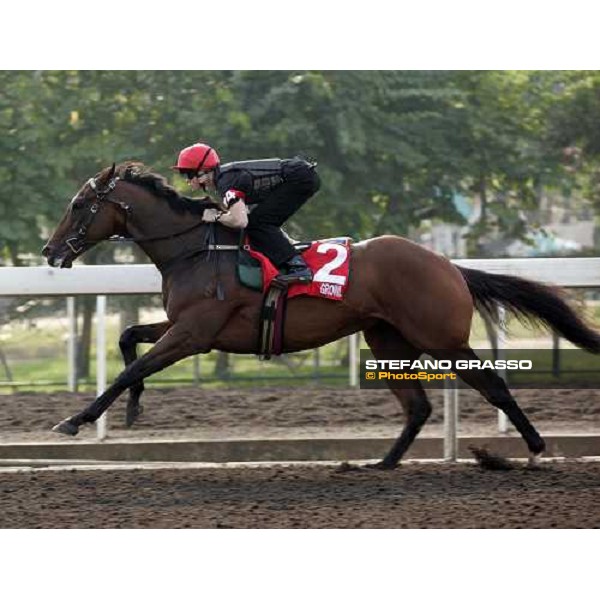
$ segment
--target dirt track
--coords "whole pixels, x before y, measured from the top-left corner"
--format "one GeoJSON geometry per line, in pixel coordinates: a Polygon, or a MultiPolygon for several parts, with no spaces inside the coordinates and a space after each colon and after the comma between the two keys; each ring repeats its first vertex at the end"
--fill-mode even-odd
{"type": "Polygon", "coordinates": [[[220,528],[590,528],[600,526],[600,463],[547,464],[540,470],[519,469],[507,472],[482,471],[473,465],[405,465],[394,472],[354,471],[338,474],[332,466],[210,469],[112,472],[48,472],[0,474],[0,528],[220,528]]]}
{"type": "MultiPolygon", "coordinates": [[[[143,396],[144,413],[134,428],[129,430],[123,427],[125,396],[117,400],[109,412],[111,437],[127,438],[144,437],[251,438],[328,435],[397,435],[404,418],[399,404],[388,390],[358,390],[306,386],[302,388],[272,388],[207,390],[189,387],[172,390],[150,389],[143,396]]],[[[82,409],[91,398],[90,394],[75,394],[63,392],[50,394],[24,393],[0,396],[0,435],[6,440],[56,440],[56,435],[50,432],[52,426],[66,417],[82,409]]],[[[574,432],[600,431],[600,390],[517,390],[514,397],[541,433],[567,430],[574,432]]],[[[460,432],[465,433],[478,432],[497,433],[497,411],[475,392],[460,392],[460,432]]],[[[433,413],[422,435],[439,435],[443,417],[442,392],[431,389],[428,393],[433,405],[433,413]]],[[[87,428],[76,439],[95,436],[93,428],[87,428]]]]}
{"type": "MultiPolygon", "coordinates": [[[[600,463],[546,463],[541,470],[484,471],[472,464],[406,464],[394,472],[358,471],[339,473],[331,466],[295,466],[161,470],[105,471],[72,470],[63,472],[0,473],[0,527],[89,528],[210,528],[214,527],[265,528],[394,528],[398,527],[473,528],[525,527],[530,528],[587,528],[600,526],[600,463]]],[[[124,401],[119,400],[109,416],[112,438],[181,437],[212,438],[396,434],[404,419],[393,397],[387,392],[316,388],[207,391],[190,388],[178,390],[151,390],[144,401],[146,412],[133,431],[122,427],[124,401]]],[[[0,433],[5,441],[54,440],[50,426],[81,408],[89,396],[62,393],[49,395],[23,394],[1,397],[0,433]]],[[[555,431],[587,432],[600,430],[600,394],[594,390],[539,392],[524,390],[514,394],[543,434],[555,431]]],[[[473,393],[461,397],[461,432],[496,432],[496,411],[473,393]]],[[[423,435],[439,435],[442,416],[441,393],[433,393],[434,415],[423,435]]],[[[91,427],[80,434],[83,439],[95,436],[91,427]]]]}

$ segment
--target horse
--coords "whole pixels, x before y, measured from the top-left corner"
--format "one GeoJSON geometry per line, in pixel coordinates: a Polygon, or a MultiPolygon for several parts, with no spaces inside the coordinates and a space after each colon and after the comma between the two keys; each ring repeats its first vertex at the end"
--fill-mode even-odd
{"type": "MultiPolygon", "coordinates": [[[[93,245],[115,236],[136,242],[162,274],[162,297],[167,319],[153,324],[131,326],[122,333],[119,344],[126,366],[107,389],[80,412],[56,424],[54,432],[74,436],[83,425],[95,422],[125,390],[129,389],[126,421],[130,427],[140,413],[144,379],[186,357],[216,349],[230,353],[257,354],[262,293],[240,285],[236,271],[237,252],[227,250],[238,247],[240,232],[217,224],[202,223],[201,214],[211,203],[206,200],[192,201],[181,196],[163,177],[140,163],[126,163],[106,168],[87,181],[77,193],[42,251],[50,267],[67,268],[93,245]],[[137,357],[137,343],[154,344],[143,356],[137,357]]],[[[495,274],[456,266],[446,258],[400,236],[384,235],[351,244],[348,289],[343,301],[303,296],[288,299],[282,352],[294,352],[318,347],[361,330],[375,358],[393,355],[412,362],[425,353],[433,357],[478,360],[468,341],[475,310],[497,316],[498,305],[518,316],[550,328],[584,350],[600,353],[600,337],[570,306],[561,289],[518,277],[495,274]]],[[[502,378],[492,369],[461,371],[457,374],[495,407],[503,411],[525,441],[532,458],[539,457],[546,447],[543,439],[516,402],[502,378]]],[[[432,407],[419,380],[404,380],[388,385],[405,413],[405,424],[389,451],[374,467],[382,469],[395,469],[431,414],[432,407]]]]}

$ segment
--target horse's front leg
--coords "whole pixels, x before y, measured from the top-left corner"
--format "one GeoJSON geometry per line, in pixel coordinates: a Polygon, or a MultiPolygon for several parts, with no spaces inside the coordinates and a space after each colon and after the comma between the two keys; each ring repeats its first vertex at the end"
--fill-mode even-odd
{"type": "Polygon", "coordinates": [[[148,352],[127,366],[108,389],[81,412],[63,421],[54,427],[53,431],[68,435],[76,435],[81,425],[94,422],[104,413],[121,393],[128,388],[139,383],[147,377],[165,368],[190,355],[209,351],[216,336],[231,315],[231,308],[221,305],[220,310],[205,311],[201,313],[195,312],[173,324],[148,352]]]}
{"type": "MultiPolygon", "coordinates": [[[[121,335],[119,341],[119,345],[126,368],[138,358],[136,348],[138,343],[156,343],[174,323],[167,321],[152,324],[131,326],[126,328],[121,335]]],[[[142,380],[129,388],[129,398],[127,402],[126,417],[126,426],[131,427],[139,415],[143,412],[143,408],[140,404],[139,400],[144,390],[144,382],[142,380]]]]}

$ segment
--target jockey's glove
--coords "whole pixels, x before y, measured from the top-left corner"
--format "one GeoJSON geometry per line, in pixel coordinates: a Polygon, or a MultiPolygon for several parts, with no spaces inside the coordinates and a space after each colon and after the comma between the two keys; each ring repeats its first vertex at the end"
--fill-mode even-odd
{"type": "Polygon", "coordinates": [[[220,210],[214,208],[204,209],[202,216],[202,221],[205,222],[210,223],[218,221],[223,214],[220,210]]]}

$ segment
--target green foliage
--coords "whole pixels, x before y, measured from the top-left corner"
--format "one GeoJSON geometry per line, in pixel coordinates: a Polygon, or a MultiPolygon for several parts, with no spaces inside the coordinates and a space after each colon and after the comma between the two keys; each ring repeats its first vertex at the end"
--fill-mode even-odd
{"type": "MultiPolygon", "coordinates": [[[[529,226],[521,212],[536,209],[542,189],[583,190],[594,198],[600,198],[600,135],[596,126],[600,111],[600,76],[597,72],[475,71],[1,71],[0,78],[0,263],[18,263],[24,253],[36,254],[70,198],[87,178],[114,161],[140,160],[167,176],[179,149],[200,139],[215,145],[224,161],[302,153],[318,160],[323,190],[293,218],[288,230],[295,237],[303,238],[345,234],[360,238],[385,233],[405,234],[425,218],[461,223],[452,201],[456,193],[481,196],[484,206],[480,222],[471,230],[474,245],[493,232],[521,238],[529,226]],[[565,158],[565,147],[578,148],[565,158]]],[[[102,260],[110,260],[112,249],[103,252],[102,260]]]]}

